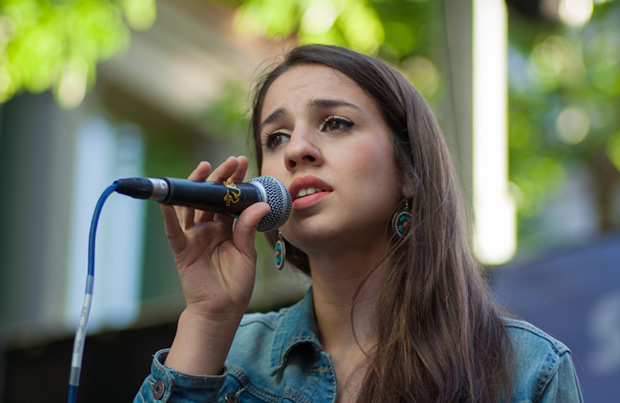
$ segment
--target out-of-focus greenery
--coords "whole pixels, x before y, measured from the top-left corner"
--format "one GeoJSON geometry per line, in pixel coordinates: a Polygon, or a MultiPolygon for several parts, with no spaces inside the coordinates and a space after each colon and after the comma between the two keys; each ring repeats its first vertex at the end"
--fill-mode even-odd
{"type": "Polygon", "coordinates": [[[433,45],[443,22],[441,2],[425,0],[286,0],[241,0],[235,15],[235,28],[242,32],[285,39],[293,38],[300,43],[324,43],[344,46],[367,54],[376,55],[383,59],[402,67],[427,98],[432,100],[437,93],[441,82],[437,68],[433,60],[438,51],[433,45]]]}
{"type": "Polygon", "coordinates": [[[620,1],[611,1],[595,5],[590,21],[582,27],[572,27],[558,23],[525,18],[512,12],[509,25],[510,51],[510,91],[509,106],[510,176],[517,189],[521,232],[525,232],[553,189],[559,188],[571,173],[579,170],[589,178],[593,200],[598,212],[598,227],[601,232],[618,229],[618,216],[613,207],[614,189],[620,180],[620,1]]]}
{"type": "Polygon", "coordinates": [[[354,49],[367,52],[377,51],[385,38],[385,31],[376,9],[366,0],[317,0],[313,1],[301,0],[284,1],[280,0],[248,0],[242,2],[237,12],[236,25],[240,29],[248,32],[266,35],[281,35],[286,36],[295,35],[303,42],[335,43],[344,44],[354,49]]]}
{"type": "Polygon", "coordinates": [[[112,56],[125,48],[129,42],[130,29],[141,30],[149,28],[155,20],[156,11],[155,0],[126,0],[112,1],[90,0],[1,0],[0,5],[0,104],[22,90],[37,93],[52,89],[60,105],[69,108],[78,105],[82,100],[87,89],[94,83],[97,63],[112,56]]]}

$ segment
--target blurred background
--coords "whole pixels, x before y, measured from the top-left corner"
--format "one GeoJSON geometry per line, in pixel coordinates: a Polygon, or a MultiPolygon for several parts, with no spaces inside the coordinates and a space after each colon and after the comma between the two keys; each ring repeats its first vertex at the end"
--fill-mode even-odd
{"type": "MultiPolygon", "coordinates": [[[[0,199],[0,402],[66,401],[73,337],[80,313],[86,278],[88,231],[96,200],[115,179],[132,176],[185,177],[201,159],[218,164],[229,155],[252,154],[248,139],[248,113],[253,83],[262,71],[297,43],[333,43],[382,58],[401,69],[434,108],[454,158],[474,228],[474,247],[498,299],[507,310],[534,323],[570,346],[587,402],[620,402],[620,187],[620,0],[607,0],[0,0],[0,168],[6,185],[0,199]]],[[[131,401],[150,368],[152,353],[170,344],[184,303],[157,204],[113,194],[104,207],[99,224],[94,296],[78,401],[131,401]]],[[[309,281],[289,268],[277,273],[262,235],[256,236],[260,259],[257,283],[250,310],[273,310],[299,299],[309,281]]]]}

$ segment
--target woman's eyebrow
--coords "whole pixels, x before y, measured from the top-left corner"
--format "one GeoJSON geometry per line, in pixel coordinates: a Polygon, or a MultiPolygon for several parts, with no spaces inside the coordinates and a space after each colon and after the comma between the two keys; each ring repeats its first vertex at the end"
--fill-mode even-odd
{"type": "MultiPolygon", "coordinates": [[[[310,108],[315,109],[327,108],[340,107],[345,106],[354,108],[360,111],[363,111],[360,107],[354,104],[347,101],[336,99],[312,99],[308,104],[310,108]]],[[[278,108],[264,119],[261,123],[261,127],[273,122],[289,114],[288,113],[285,108],[278,108]]]]}
{"type": "Polygon", "coordinates": [[[281,118],[282,117],[287,115],[286,109],[282,108],[278,108],[268,116],[261,122],[261,128],[268,124],[273,122],[281,118]]]}
{"type": "Polygon", "coordinates": [[[312,108],[326,108],[344,106],[352,107],[360,111],[363,111],[360,107],[347,101],[336,99],[314,99],[309,102],[309,106],[312,108]]]}

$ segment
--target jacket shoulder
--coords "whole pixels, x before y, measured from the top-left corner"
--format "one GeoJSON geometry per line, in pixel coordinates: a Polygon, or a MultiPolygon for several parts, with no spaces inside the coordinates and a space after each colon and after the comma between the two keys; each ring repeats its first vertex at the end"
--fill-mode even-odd
{"type": "Polygon", "coordinates": [[[510,342],[510,350],[513,366],[513,395],[516,400],[525,399],[524,401],[539,401],[543,396],[557,394],[557,387],[562,388],[568,382],[574,383],[576,378],[572,362],[571,351],[566,345],[530,323],[521,320],[511,319],[504,319],[506,331],[510,342]]]}
{"type": "Polygon", "coordinates": [[[513,348],[526,347],[530,348],[534,347],[538,349],[549,350],[549,353],[560,355],[567,353],[570,353],[570,350],[565,344],[551,336],[542,330],[528,322],[521,320],[509,318],[504,318],[505,326],[513,348]]]}

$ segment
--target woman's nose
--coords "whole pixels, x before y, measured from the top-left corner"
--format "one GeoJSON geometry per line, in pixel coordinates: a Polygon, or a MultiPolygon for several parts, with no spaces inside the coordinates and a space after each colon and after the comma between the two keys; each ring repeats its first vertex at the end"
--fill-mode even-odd
{"type": "Polygon", "coordinates": [[[286,147],[284,158],[287,169],[291,171],[307,165],[312,166],[316,166],[322,164],[322,155],[315,134],[306,129],[300,128],[292,133],[291,137],[286,147]]]}

